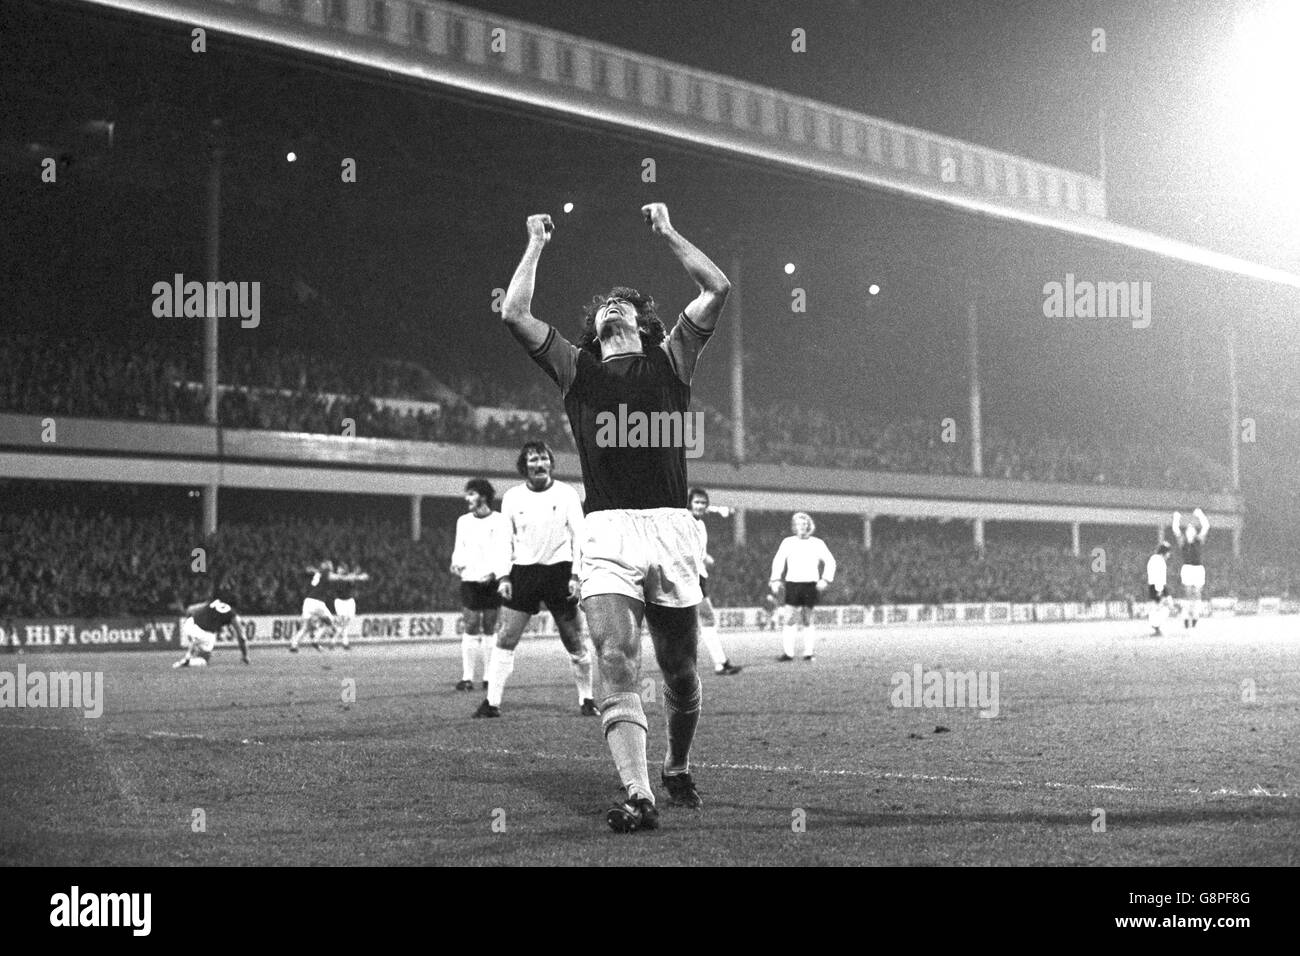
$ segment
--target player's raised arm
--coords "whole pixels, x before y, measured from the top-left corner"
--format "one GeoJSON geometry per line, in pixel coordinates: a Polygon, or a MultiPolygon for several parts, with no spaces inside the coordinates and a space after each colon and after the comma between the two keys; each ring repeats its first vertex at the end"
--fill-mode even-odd
{"type": "Polygon", "coordinates": [[[1209,526],[1208,518],[1201,508],[1194,509],[1194,517],[1198,520],[1200,527],[1198,537],[1203,542],[1208,534],[1209,526]]]}
{"type": "Polygon", "coordinates": [[[1172,529],[1175,539],[1180,539],[1181,535],[1181,515],[1179,512],[1175,511],[1172,516],[1172,529]]]}
{"type": "Polygon", "coordinates": [[[731,287],[730,282],[722,271],[699,249],[675,230],[670,221],[666,206],[661,203],[651,203],[642,207],[642,213],[653,232],[666,240],[670,248],[701,291],[685,310],[688,319],[703,332],[712,332],[716,326],[731,287]]]}
{"type": "Polygon", "coordinates": [[[513,336],[521,343],[530,354],[542,347],[551,331],[550,326],[534,317],[531,311],[537,267],[542,251],[550,239],[554,226],[550,216],[545,214],[538,214],[527,217],[528,245],[508,287],[502,306],[502,318],[513,336]]]}

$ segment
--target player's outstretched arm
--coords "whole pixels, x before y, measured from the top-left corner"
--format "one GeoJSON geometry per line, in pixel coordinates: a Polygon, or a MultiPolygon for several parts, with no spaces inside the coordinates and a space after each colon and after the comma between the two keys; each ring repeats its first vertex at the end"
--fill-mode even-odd
{"type": "Polygon", "coordinates": [[[1181,516],[1179,512],[1175,511],[1172,516],[1172,532],[1177,540],[1181,534],[1181,516]]]}
{"type": "Polygon", "coordinates": [[[511,333],[531,355],[544,344],[550,331],[550,326],[534,317],[531,311],[537,266],[543,249],[550,239],[554,227],[550,215],[538,214],[527,217],[528,245],[509,285],[502,306],[502,318],[511,333]]]}
{"type": "Polygon", "coordinates": [[[726,275],[700,250],[673,228],[665,204],[651,203],[642,207],[642,213],[653,232],[666,240],[670,248],[700,289],[699,295],[686,307],[685,312],[692,323],[705,332],[711,332],[716,326],[731,287],[726,275]]]}
{"type": "Polygon", "coordinates": [[[1209,525],[1208,518],[1201,508],[1194,509],[1194,517],[1199,521],[1199,532],[1198,537],[1204,542],[1209,529],[1209,525]]]}

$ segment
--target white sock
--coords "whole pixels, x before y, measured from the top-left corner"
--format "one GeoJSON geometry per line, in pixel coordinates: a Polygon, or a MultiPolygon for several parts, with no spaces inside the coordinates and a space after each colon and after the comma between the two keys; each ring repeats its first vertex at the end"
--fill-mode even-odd
{"type": "Polygon", "coordinates": [[[582,651],[578,654],[569,654],[580,706],[586,700],[592,699],[593,686],[592,667],[593,659],[592,646],[584,639],[582,651]]]}
{"type": "Polygon", "coordinates": [[[474,650],[474,659],[480,662],[481,666],[482,679],[485,683],[488,678],[487,676],[493,650],[496,644],[496,634],[482,634],[480,643],[474,650]]]}
{"type": "Polygon", "coordinates": [[[784,654],[789,657],[793,657],[795,649],[795,628],[792,623],[788,622],[782,628],[784,654]]]}
{"type": "Polygon", "coordinates": [[[717,625],[708,625],[700,627],[700,636],[713,662],[714,670],[720,670],[727,661],[727,657],[717,633],[717,625]]]}
{"type": "Polygon", "coordinates": [[[482,635],[465,633],[462,636],[462,680],[473,680],[476,660],[479,656],[482,635]]]}
{"type": "Polygon", "coordinates": [[[488,684],[487,700],[489,705],[499,707],[502,700],[504,687],[507,679],[513,670],[515,651],[494,647],[485,674],[485,678],[488,684]]]}
{"type": "Polygon", "coordinates": [[[816,636],[816,628],[810,623],[804,630],[803,641],[805,657],[812,656],[814,651],[816,636]]]}

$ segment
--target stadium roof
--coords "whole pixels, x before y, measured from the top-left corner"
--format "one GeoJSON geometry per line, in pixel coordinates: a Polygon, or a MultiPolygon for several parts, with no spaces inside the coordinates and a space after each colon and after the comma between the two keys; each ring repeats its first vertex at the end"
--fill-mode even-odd
{"type": "Polygon", "coordinates": [[[297,0],[83,0],[93,4],[210,29],[486,96],[705,146],[984,215],[1081,236],[1260,281],[1300,288],[1300,275],[1107,220],[1104,184],[1092,177],[709,72],[438,0],[390,0],[382,5],[359,0],[307,3],[297,0]]]}

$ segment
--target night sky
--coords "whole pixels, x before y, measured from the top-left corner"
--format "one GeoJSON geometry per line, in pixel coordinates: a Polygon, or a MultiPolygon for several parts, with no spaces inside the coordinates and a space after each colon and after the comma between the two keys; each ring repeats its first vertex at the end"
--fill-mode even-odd
{"type": "MultiPolygon", "coordinates": [[[[263,282],[263,326],[252,331],[225,326],[225,341],[410,358],[502,376],[538,376],[489,310],[493,289],[506,285],[524,245],[524,217],[548,210],[559,226],[540,268],[534,313],[572,333],[583,301],[616,283],[648,289],[674,314],[695,291],[667,250],[649,236],[637,212],[645,201],[666,201],[676,226],[728,270],[741,263],[749,396],[844,404],[888,415],[965,415],[965,300],[979,285],[986,420],[1020,431],[1128,437],[1142,422],[1205,435],[1204,444],[1224,460],[1227,407],[1222,332],[1239,328],[1244,410],[1264,419],[1300,405],[1297,294],[1030,227],[998,223],[856,186],[805,177],[642,134],[582,125],[212,34],[206,55],[191,54],[187,29],[112,14],[86,4],[6,2],[0,61],[6,120],[0,131],[1,313],[11,328],[163,339],[197,349],[195,321],[153,319],[150,287],[177,272],[202,277],[207,123],[224,121],[222,277],[263,282]],[[1042,318],[1042,285],[1065,274],[1153,281],[1157,301],[1153,327],[1138,332],[1123,321],[1055,322],[1042,318]],[[57,187],[40,185],[30,142],[70,158],[57,187]],[[94,118],[116,121],[113,146],[78,127],[94,118]],[[339,159],[357,159],[358,183],[340,184],[339,159]],[[807,289],[809,313],[790,314],[790,289],[807,289]],[[642,157],[656,158],[659,183],[640,182],[642,157]]],[[[475,6],[1096,175],[1100,113],[1104,110],[1111,219],[1300,272],[1299,205],[1235,158],[1227,80],[1234,21],[1248,4],[1029,2],[613,3],[597,0],[542,4],[491,0],[475,6]],[[808,30],[808,53],[789,52],[794,26],[808,30]],[[1107,53],[1089,50],[1094,27],[1107,30],[1107,53]]],[[[696,381],[697,396],[727,408],[726,345],[722,335],[696,381]]],[[[1296,452],[1263,442],[1250,454],[1290,463],[1296,452]]]]}

